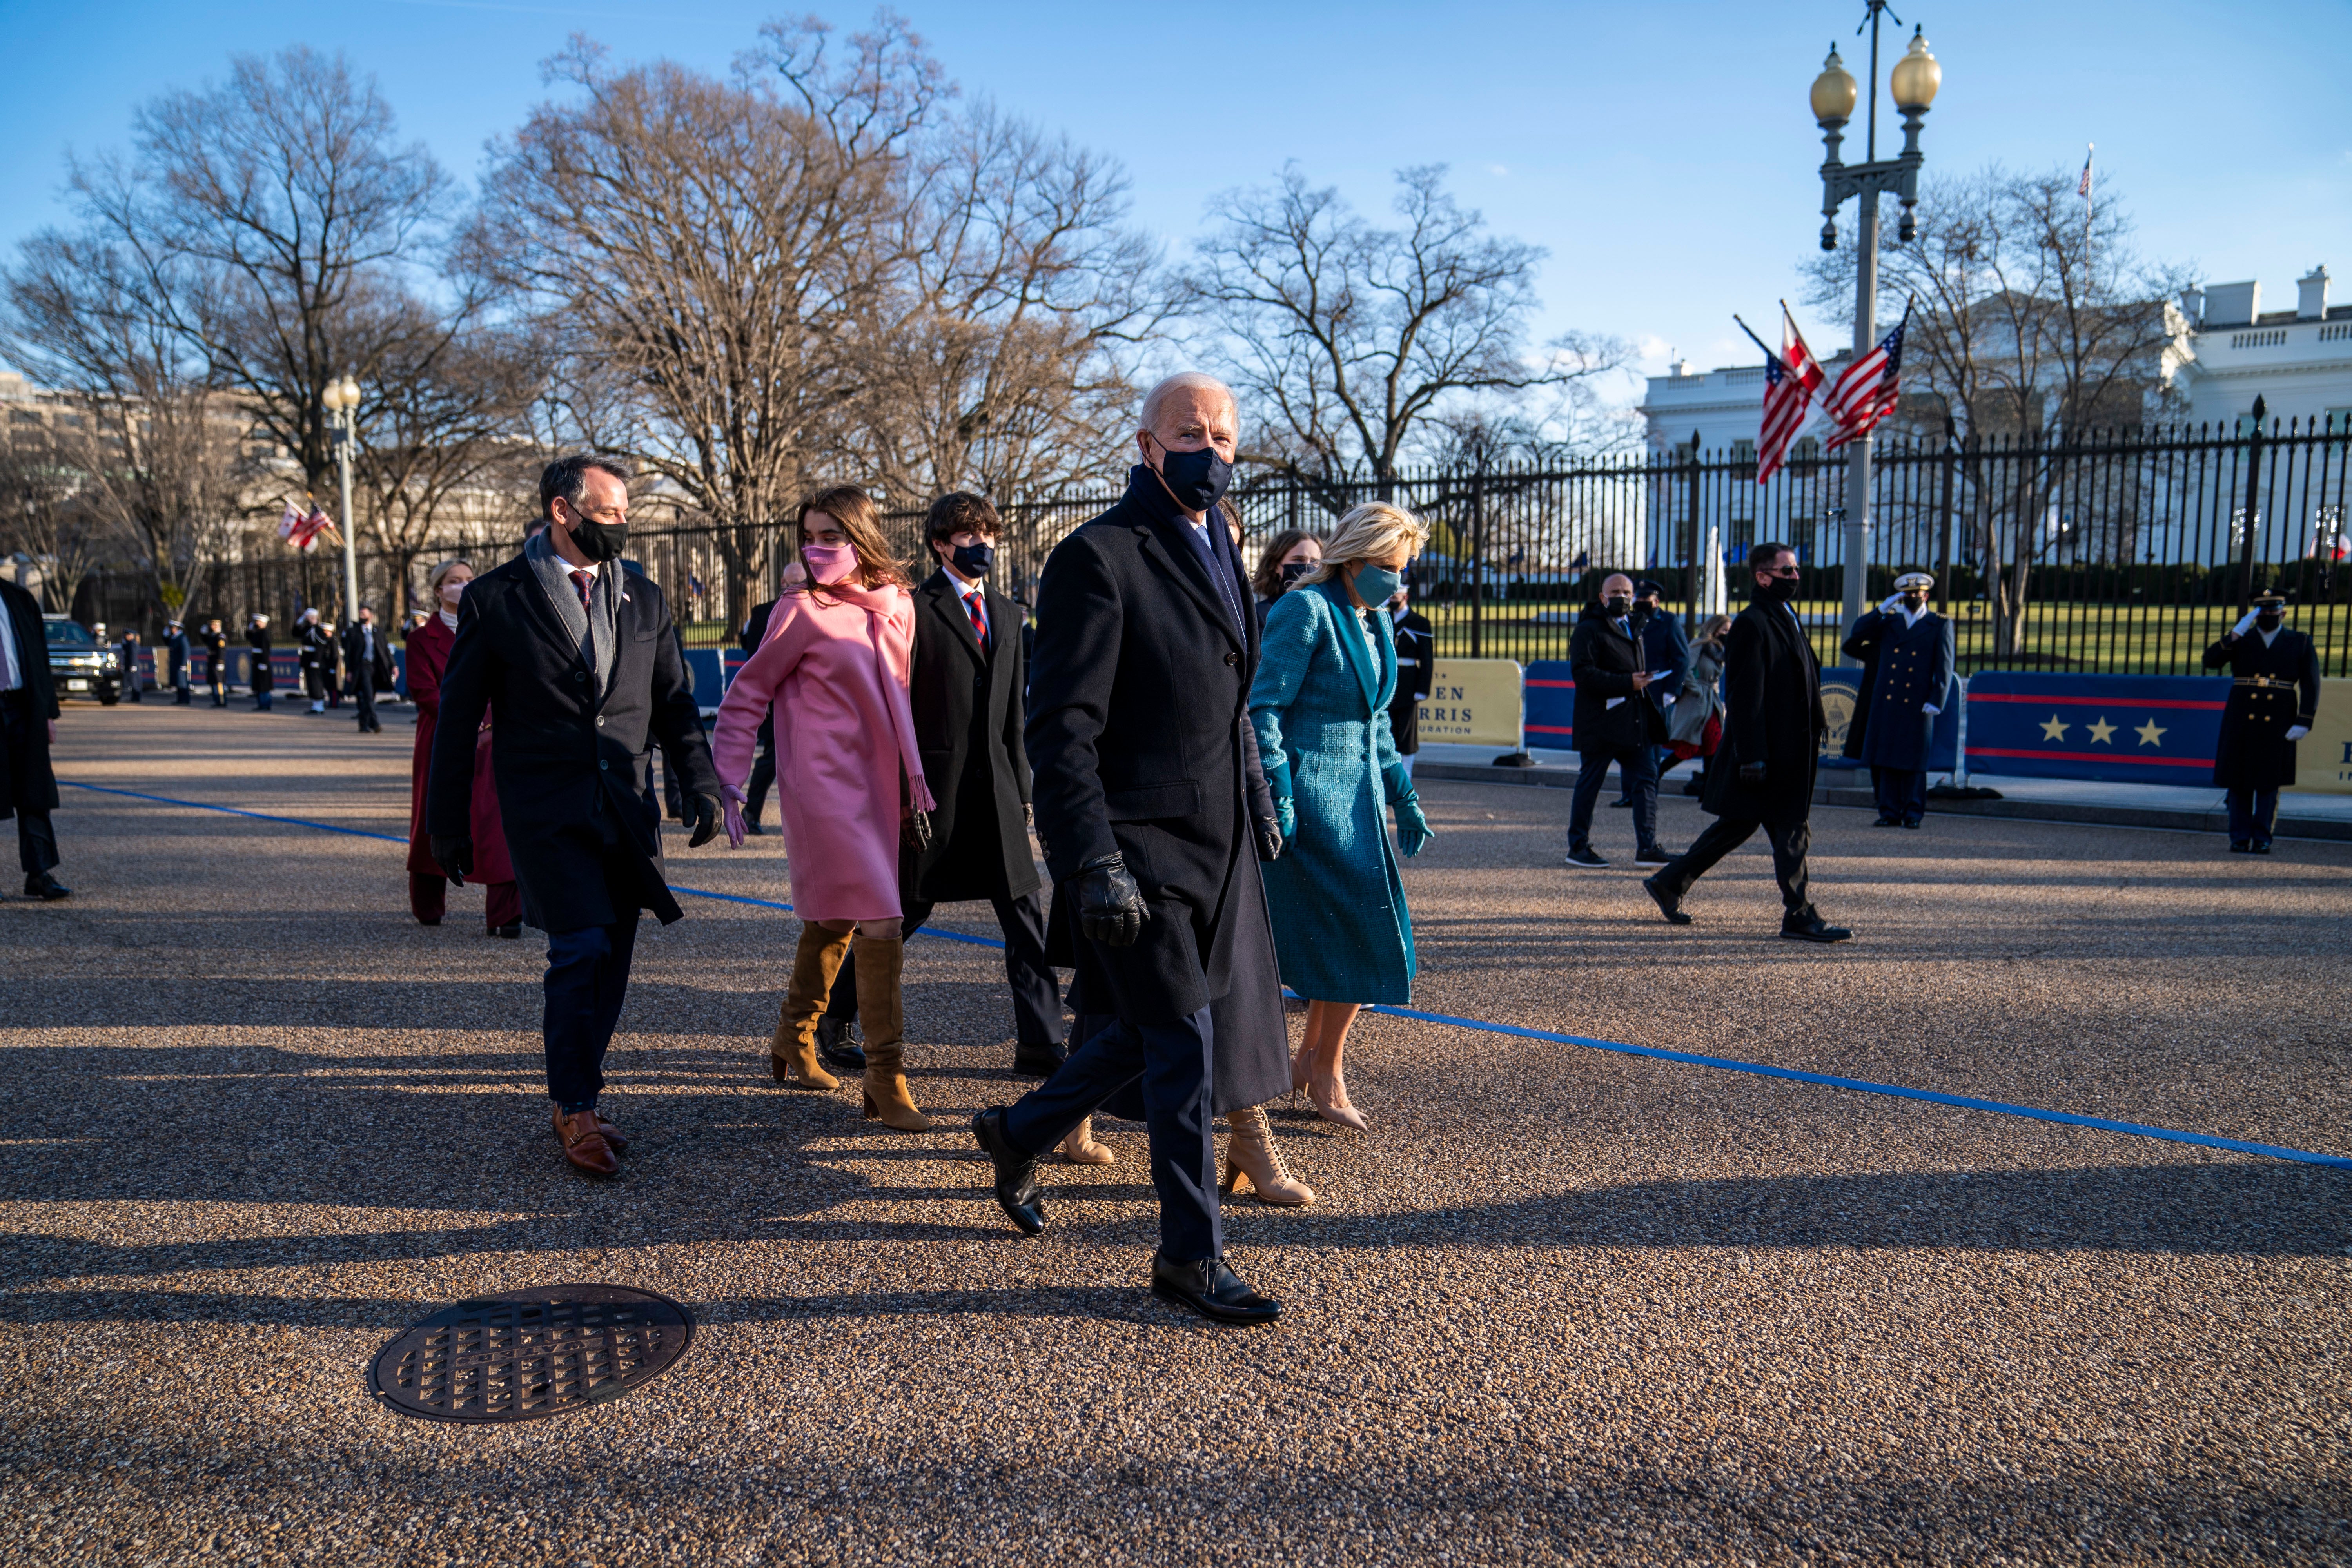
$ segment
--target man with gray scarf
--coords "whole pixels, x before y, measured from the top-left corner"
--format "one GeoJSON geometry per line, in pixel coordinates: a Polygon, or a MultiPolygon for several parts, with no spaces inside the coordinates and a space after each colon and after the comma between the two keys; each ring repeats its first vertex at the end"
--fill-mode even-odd
{"type": "Polygon", "coordinates": [[[626,535],[627,468],[608,458],[580,454],[551,464],[541,476],[541,504],[550,525],[529,538],[522,553],[468,584],[441,689],[441,711],[429,774],[426,822],[434,860],[457,882],[471,872],[470,805],[477,733],[486,708],[496,714],[493,773],[526,922],[549,932],[543,1028],[555,1131],[572,1164],[593,1174],[613,1174],[627,1142],[597,1108],[604,1058],[623,1005],[640,910],[652,910],[665,925],[683,916],[664,879],[658,812],[647,795],[652,743],[657,743],[689,795],[695,847],[716,834],[719,785],[670,615],[658,586],[619,563],[626,535]]]}

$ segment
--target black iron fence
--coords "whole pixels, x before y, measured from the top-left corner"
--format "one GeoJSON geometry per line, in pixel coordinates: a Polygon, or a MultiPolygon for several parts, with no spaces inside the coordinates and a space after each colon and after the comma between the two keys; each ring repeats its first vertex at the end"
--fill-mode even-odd
{"type": "MultiPolygon", "coordinates": [[[[1938,605],[1955,622],[1962,668],[2189,674],[2254,591],[2285,592],[2293,622],[2315,637],[2328,675],[2352,668],[2352,553],[2346,509],[2352,479],[2352,426],[2329,423],[2085,432],[2042,440],[1881,441],[1873,459],[1870,561],[1874,601],[1907,568],[1935,572],[1938,605]]],[[[1258,475],[1234,490],[1248,557],[1284,527],[1324,529],[1351,504],[1384,497],[1413,510],[1431,525],[1431,544],[1410,574],[1419,605],[1434,624],[1441,658],[1563,658],[1578,609],[1613,569],[1656,580],[1690,625],[1746,602],[1748,549],[1767,539],[1793,545],[1807,571],[1799,608],[1832,659],[1842,611],[1846,458],[1809,447],[1763,485],[1748,451],[1665,450],[1569,467],[1406,472],[1391,482],[1307,483],[1258,475]]],[[[721,644],[773,587],[734,577],[712,531],[684,526],[633,531],[630,554],[666,590],[690,644],[721,644]]],[[[257,560],[216,569],[187,607],[236,623],[256,608],[288,621],[303,606],[338,598],[340,560],[263,552],[257,560]]],[[[1110,485],[1097,491],[1007,505],[995,581],[1025,604],[1053,545],[1118,496],[1110,485]]],[[[134,575],[94,578],[83,599],[100,619],[153,624],[159,609],[134,575]]],[[[405,564],[362,555],[362,596],[385,605],[404,566],[415,604],[438,546],[405,564]]],[[[926,564],[919,511],[887,517],[896,549],[926,564]]],[[[486,566],[512,542],[472,552],[486,566]]]]}

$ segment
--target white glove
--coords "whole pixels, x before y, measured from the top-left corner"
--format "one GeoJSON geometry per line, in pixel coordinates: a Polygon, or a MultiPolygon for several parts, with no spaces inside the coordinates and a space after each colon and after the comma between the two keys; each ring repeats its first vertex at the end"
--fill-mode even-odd
{"type": "Polygon", "coordinates": [[[1932,705],[1923,705],[1922,711],[1928,716],[1938,716],[1941,710],[1939,706],[1932,705]]]}
{"type": "Polygon", "coordinates": [[[1890,595],[1877,605],[1878,611],[1883,614],[1891,613],[1899,607],[1902,602],[1901,595],[1890,595]]]}
{"type": "Polygon", "coordinates": [[[2291,742],[2297,742],[2310,734],[2310,727],[2301,724],[2289,726],[2284,738],[2291,742]]]}
{"type": "Polygon", "coordinates": [[[2254,626],[2257,616],[2255,612],[2250,611],[2234,626],[2230,634],[2231,637],[2241,637],[2254,626]]]}

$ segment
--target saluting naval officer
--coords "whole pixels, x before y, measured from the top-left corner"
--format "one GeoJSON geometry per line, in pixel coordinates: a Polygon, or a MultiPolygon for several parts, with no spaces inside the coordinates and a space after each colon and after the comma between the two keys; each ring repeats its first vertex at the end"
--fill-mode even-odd
{"type": "Polygon", "coordinates": [[[2222,719],[2212,779],[2226,791],[2231,851],[2270,854],[2279,788],[2294,784],[2296,773],[2295,743],[2310,732],[2317,708],[2321,679],[2315,645],[2309,635],[2284,625],[2284,597],[2268,593],[2253,597],[2252,609],[2202,656],[2207,668],[2229,668],[2235,678],[2222,719]]]}
{"type": "Polygon", "coordinates": [[[1864,695],[1868,716],[1859,749],[1847,751],[1871,768],[1878,814],[1874,826],[1918,829],[1924,818],[1928,757],[1936,722],[1951,679],[1955,657],[1954,634],[1948,619],[1927,606],[1935,579],[1927,573],[1912,570],[1895,578],[1895,595],[1858,618],[1842,647],[1848,656],[1864,660],[1869,684],[1864,695]]]}

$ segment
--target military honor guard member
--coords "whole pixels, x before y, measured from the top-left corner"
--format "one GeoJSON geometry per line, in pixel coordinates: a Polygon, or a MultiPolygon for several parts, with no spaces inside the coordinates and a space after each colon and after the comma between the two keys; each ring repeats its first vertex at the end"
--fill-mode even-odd
{"type": "Polygon", "coordinates": [[[1935,581],[1928,573],[1914,571],[1897,576],[1895,595],[1858,618],[1843,646],[1846,655],[1864,661],[1865,675],[1844,754],[1871,767],[1878,813],[1874,826],[1919,828],[1925,815],[1928,752],[1954,668],[1955,641],[1949,620],[1927,606],[1935,581]]]}
{"type": "Polygon", "coordinates": [[[2227,793],[2230,847],[2232,852],[2271,853],[2279,788],[2295,782],[2296,743],[2310,732],[2317,709],[2321,680],[2315,647],[2309,635],[2284,626],[2284,597],[2268,593],[2254,597],[2251,611],[2203,654],[2208,668],[2229,668],[2235,678],[2222,719],[2213,778],[2227,793]]]}

